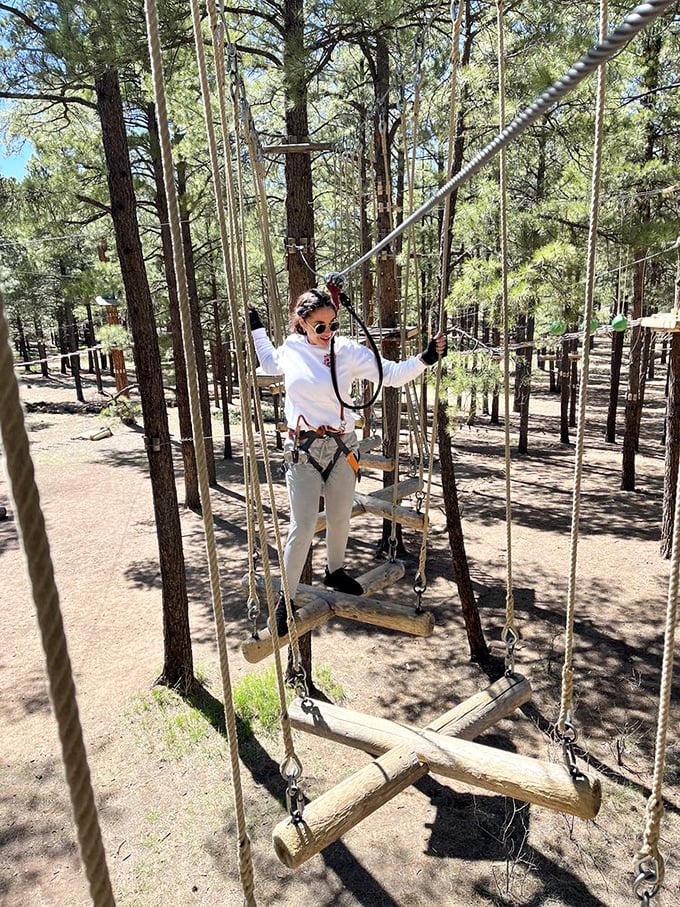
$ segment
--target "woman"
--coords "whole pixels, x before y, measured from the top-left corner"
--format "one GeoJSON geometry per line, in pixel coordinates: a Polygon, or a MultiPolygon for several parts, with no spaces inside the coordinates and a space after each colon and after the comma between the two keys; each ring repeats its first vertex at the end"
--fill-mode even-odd
{"type": "MultiPolygon", "coordinates": [[[[341,398],[348,399],[354,380],[361,379],[378,382],[379,372],[373,352],[355,341],[336,335],[339,328],[338,313],[330,295],[318,288],[302,293],[291,309],[291,335],[276,349],[267,335],[257,312],[252,308],[249,314],[254,343],[260,364],[265,373],[284,376],[285,404],[288,438],[284,446],[284,462],[290,506],[290,525],[284,552],[284,563],[290,596],[294,598],[313,537],[318,516],[319,496],[325,497],[326,521],[326,566],[324,584],[343,593],[361,595],[362,586],[346,572],[343,565],[348,538],[354,488],[358,471],[358,440],[353,428],[357,418],[353,411],[345,409],[335,392],[331,375],[331,339],[334,335],[334,366],[341,398]]],[[[382,360],[384,386],[399,387],[416,378],[446,352],[446,336],[438,333],[423,353],[400,362],[382,360]]],[[[277,631],[280,636],[287,634],[287,608],[282,592],[276,606],[277,631]]]]}

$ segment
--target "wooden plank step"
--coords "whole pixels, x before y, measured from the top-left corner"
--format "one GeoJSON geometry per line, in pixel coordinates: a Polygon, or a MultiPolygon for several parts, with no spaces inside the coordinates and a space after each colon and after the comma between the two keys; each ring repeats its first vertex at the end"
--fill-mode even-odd
{"type": "Polygon", "coordinates": [[[667,313],[658,313],[648,316],[642,318],[640,322],[641,326],[649,328],[653,331],[668,332],[675,332],[680,331],[680,309],[674,309],[667,313]]]}

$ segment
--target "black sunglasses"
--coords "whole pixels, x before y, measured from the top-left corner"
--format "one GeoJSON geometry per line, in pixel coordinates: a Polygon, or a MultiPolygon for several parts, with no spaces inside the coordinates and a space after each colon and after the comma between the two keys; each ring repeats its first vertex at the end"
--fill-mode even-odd
{"type": "Polygon", "coordinates": [[[313,329],[317,335],[322,335],[327,329],[334,333],[338,331],[340,324],[338,320],[335,320],[328,324],[321,322],[313,325],[313,329]]]}

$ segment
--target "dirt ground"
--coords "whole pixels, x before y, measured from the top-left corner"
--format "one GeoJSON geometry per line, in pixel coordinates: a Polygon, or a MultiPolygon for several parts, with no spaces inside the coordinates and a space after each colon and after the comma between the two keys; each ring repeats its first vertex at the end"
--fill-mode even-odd
{"type": "MultiPolygon", "coordinates": [[[[632,904],[633,859],[641,839],[652,772],[669,564],[658,557],[663,471],[663,374],[648,385],[634,494],[619,491],[621,449],[603,442],[608,342],[602,340],[595,351],[582,502],[576,616],[574,720],[579,742],[603,787],[603,808],[593,822],[573,819],[431,775],[409,788],[296,872],[278,863],[271,842],[271,829],[285,815],[284,786],[277,769],[284,752],[280,735],[261,734],[243,743],[241,769],[258,904],[412,907],[496,904],[589,907],[632,904]]],[[[199,708],[150,690],[162,664],[162,628],[156,539],[141,430],[77,410],[70,379],[56,375],[48,380],[20,373],[19,380],[54,565],[107,857],[117,903],[126,907],[241,905],[227,741],[199,708]],[[113,435],[98,441],[84,440],[106,424],[113,435]]],[[[79,907],[90,902],[79,860],[55,724],[46,689],[42,648],[3,474],[0,499],[11,511],[0,527],[1,814],[0,903],[5,907],[79,907]]],[[[517,618],[522,637],[516,668],[532,680],[532,702],[479,741],[556,762],[562,754],[543,729],[559,715],[574,448],[559,443],[559,403],[538,371],[532,407],[530,456],[513,458],[513,575],[517,618]]],[[[324,669],[342,705],[421,726],[489,683],[483,671],[469,660],[435,477],[426,605],[436,616],[434,636],[423,640],[335,619],[314,632],[314,663],[324,669]]],[[[457,429],[456,464],[468,557],[487,639],[498,639],[504,620],[506,565],[502,428],[480,415],[476,426],[457,429]]],[[[247,564],[241,448],[236,442],[234,461],[218,461],[218,485],[213,494],[232,683],[267,669],[268,662],[249,666],[238,647],[248,631],[241,580],[247,564]]],[[[214,703],[222,694],[200,517],[181,508],[195,663],[214,703]]],[[[680,759],[677,679],[668,742],[664,819],[659,846],[667,864],[664,888],[653,903],[667,907],[680,903],[680,759]]],[[[363,753],[298,733],[294,738],[312,799],[369,761],[363,753]]],[[[362,517],[353,530],[349,563],[357,573],[372,567],[377,518],[362,517]]],[[[407,576],[384,595],[409,604],[420,537],[408,531],[407,576]]],[[[316,580],[324,566],[321,540],[314,557],[316,580]]],[[[375,473],[361,481],[364,492],[378,485],[375,473]]],[[[173,436],[179,438],[175,410],[169,411],[173,436]]],[[[87,400],[99,402],[95,387],[87,384],[87,400]]],[[[283,521],[285,528],[285,493],[279,481],[283,521]]]]}

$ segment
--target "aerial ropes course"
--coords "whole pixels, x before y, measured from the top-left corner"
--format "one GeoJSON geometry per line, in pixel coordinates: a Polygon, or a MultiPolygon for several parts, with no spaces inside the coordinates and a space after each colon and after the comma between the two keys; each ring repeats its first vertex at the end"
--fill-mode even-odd
{"type": "MultiPolygon", "coordinates": [[[[275,851],[286,865],[298,866],[429,770],[547,808],[586,818],[596,816],[600,803],[600,785],[577,768],[571,714],[575,570],[579,515],[579,495],[589,344],[584,344],[573,504],[563,690],[557,729],[565,750],[566,767],[475,744],[472,739],[528,698],[528,684],[513,671],[511,658],[503,680],[420,729],[313,701],[305,693],[305,677],[299,677],[299,698],[287,709],[273,607],[274,590],[265,544],[262,548],[264,580],[272,630],[285,756],[282,763],[290,815],[274,832],[275,851]],[[378,759],[306,806],[300,792],[301,764],[292,744],[293,726],[379,754],[378,759]]],[[[95,905],[114,904],[82,736],[58,596],[13,366],[7,323],[0,296],[0,422],[8,472],[45,653],[50,693],[57,720],[81,854],[95,905]]],[[[241,786],[237,736],[202,429],[177,198],[174,179],[155,0],[146,0],[147,26],[183,331],[209,572],[231,763],[240,877],[246,904],[255,905],[255,882],[241,786]]],[[[599,74],[584,325],[590,324],[604,85],[603,67],[643,28],[672,5],[672,0],[653,0],[638,6],[606,37],[606,6],[603,2],[600,43],[506,126],[491,143],[435,194],[367,252],[339,273],[342,278],[384,249],[527,129],[531,124],[599,67],[599,74]]],[[[663,861],[658,850],[665,744],[668,726],[680,562],[680,497],[676,501],[654,777],[642,847],[636,863],[635,895],[648,904],[663,882],[663,861]]],[[[210,107],[198,2],[191,3],[230,311],[239,349],[243,338],[237,333],[241,314],[235,302],[239,296],[248,304],[243,261],[232,262],[230,248],[238,249],[235,198],[227,178],[229,205],[222,190],[216,137],[210,107]]],[[[245,479],[255,496],[258,531],[265,536],[252,430],[244,421],[245,479]]],[[[207,1],[218,79],[224,56],[224,31],[212,0],[207,1]]],[[[220,94],[224,154],[228,154],[226,97],[220,94]]],[[[238,356],[240,387],[247,387],[246,363],[238,356]]],[[[255,360],[251,342],[245,341],[250,364],[255,360]]],[[[273,485],[266,459],[267,483],[273,500],[273,485]]],[[[290,634],[295,649],[295,619],[290,634]]],[[[249,579],[250,595],[257,582],[249,579]]],[[[509,568],[508,599],[512,596],[509,568]]]]}

